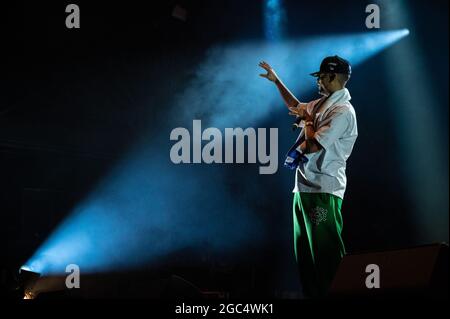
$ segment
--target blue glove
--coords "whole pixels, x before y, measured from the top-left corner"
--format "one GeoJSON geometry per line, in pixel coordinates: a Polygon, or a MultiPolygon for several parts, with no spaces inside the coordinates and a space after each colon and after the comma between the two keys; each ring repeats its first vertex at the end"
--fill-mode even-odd
{"type": "Polygon", "coordinates": [[[308,162],[308,161],[307,157],[295,149],[291,149],[288,153],[286,157],[286,159],[283,166],[291,170],[294,170],[299,166],[300,162],[304,163],[304,164],[308,162]]]}

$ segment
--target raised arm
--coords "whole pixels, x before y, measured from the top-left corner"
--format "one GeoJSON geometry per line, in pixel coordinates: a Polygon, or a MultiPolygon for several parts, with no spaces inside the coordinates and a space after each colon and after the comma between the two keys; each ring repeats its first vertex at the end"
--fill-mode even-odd
{"type": "Polygon", "coordinates": [[[290,91],[281,80],[271,66],[267,63],[263,61],[259,63],[260,68],[261,67],[268,72],[265,74],[260,74],[260,76],[265,78],[269,80],[270,81],[275,83],[287,107],[290,108],[297,107],[300,102],[299,101],[290,91]]]}

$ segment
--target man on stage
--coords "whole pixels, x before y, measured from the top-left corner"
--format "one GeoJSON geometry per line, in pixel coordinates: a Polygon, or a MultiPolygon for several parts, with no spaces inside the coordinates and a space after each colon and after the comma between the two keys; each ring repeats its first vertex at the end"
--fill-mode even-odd
{"type": "Polygon", "coordinates": [[[302,129],[296,142],[289,151],[284,166],[296,171],[293,206],[294,248],[305,298],[316,298],[325,296],[329,288],[341,260],[345,253],[345,247],[341,236],[343,225],[341,210],[346,184],[346,162],[351,153],[358,134],[355,110],[350,103],[350,94],[346,86],[351,74],[351,67],[349,62],[338,56],[330,56],[322,61],[319,71],[311,74],[316,77],[321,98],[307,103],[302,103],[289,91],[269,64],[262,62],[258,65],[268,72],[262,76],[275,83],[292,115],[296,116],[296,125],[302,129]]]}

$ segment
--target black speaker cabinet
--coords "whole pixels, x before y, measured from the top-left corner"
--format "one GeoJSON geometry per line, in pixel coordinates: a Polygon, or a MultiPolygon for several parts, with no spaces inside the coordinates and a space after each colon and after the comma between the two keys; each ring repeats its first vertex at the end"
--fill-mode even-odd
{"type": "Polygon", "coordinates": [[[393,297],[398,298],[415,296],[437,298],[448,298],[448,244],[440,243],[404,249],[354,254],[345,255],[341,263],[330,288],[329,296],[333,298],[348,297],[393,297]]]}

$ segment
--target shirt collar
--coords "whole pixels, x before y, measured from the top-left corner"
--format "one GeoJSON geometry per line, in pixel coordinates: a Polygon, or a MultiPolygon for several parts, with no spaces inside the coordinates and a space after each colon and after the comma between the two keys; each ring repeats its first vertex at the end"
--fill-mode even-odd
{"type": "Polygon", "coordinates": [[[327,99],[324,103],[322,110],[324,111],[330,107],[334,105],[341,105],[351,100],[351,96],[347,88],[343,88],[343,89],[333,92],[327,99]]]}

